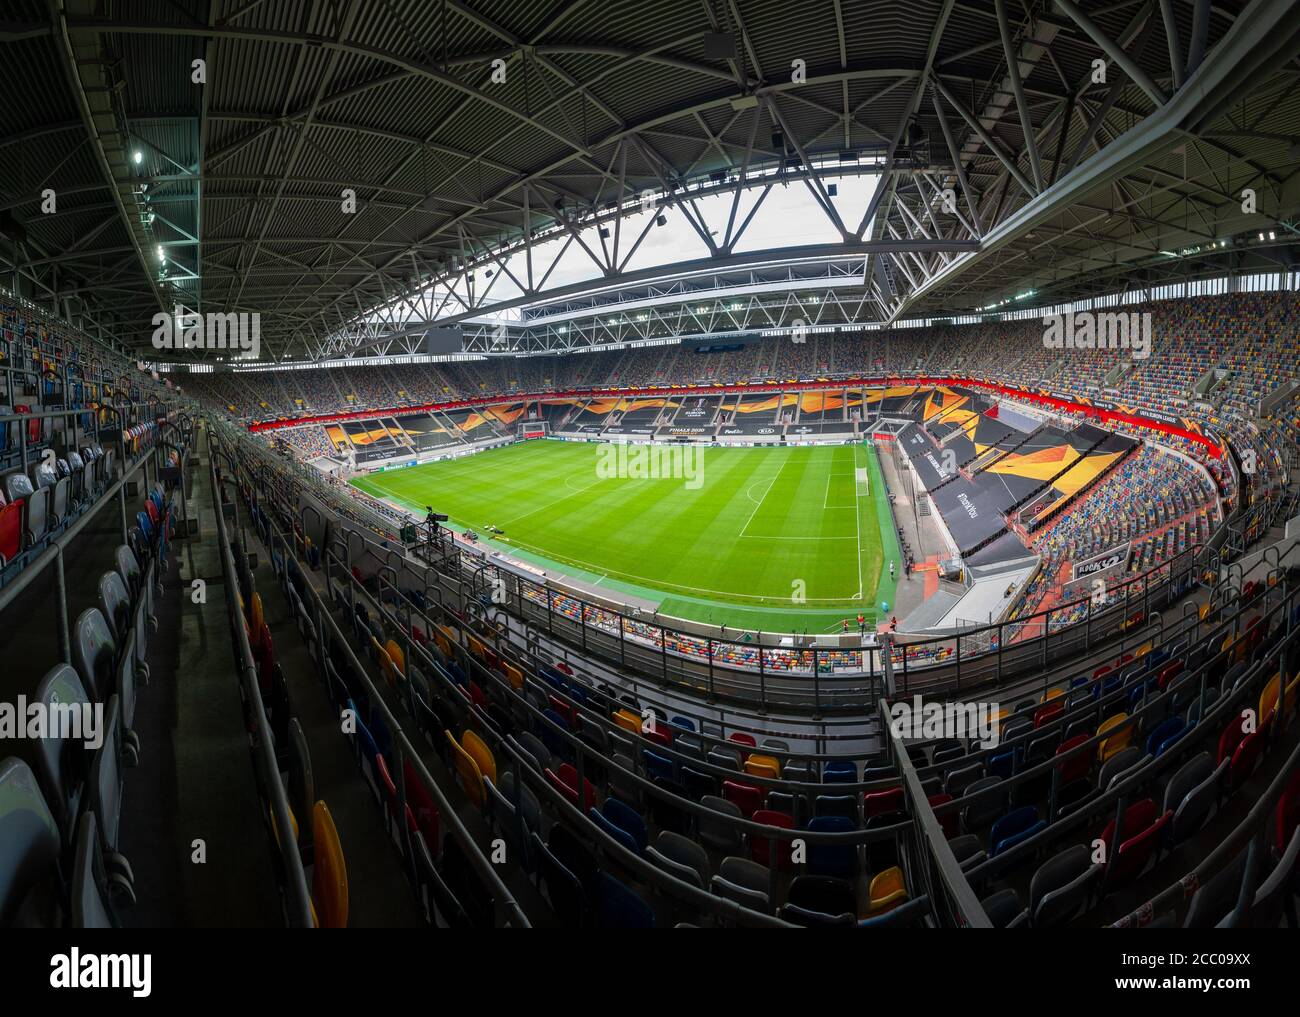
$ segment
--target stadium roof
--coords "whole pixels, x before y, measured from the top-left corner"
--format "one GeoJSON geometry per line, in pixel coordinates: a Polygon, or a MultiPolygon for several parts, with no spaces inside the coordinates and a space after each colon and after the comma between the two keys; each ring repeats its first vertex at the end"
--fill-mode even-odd
{"type": "Polygon", "coordinates": [[[788,270],[753,271],[754,254],[737,250],[744,214],[714,220],[696,211],[703,196],[802,186],[842,240],[816,248],[814,257],[861,274],[844,320],[871,321],[972,311],[1030,291],[1070,298],[1225,267],[1293,263],[1300,163],[1299,24],[1287,2],[1012,0],[634,0],[411,0],[298,3],[240,0],[119,2],[107,18],[94,0],[15,0],[0,24],[5,103],[0,110],[0,268],[9,287],[139,351],[151,351],[152,315],[176,304],[203,311],[261,313],[264,351],[277,358],[415,347],[430,321],[472,320],[494,304],[488,272],[517,282],[515,307],[582,294],[583,284],[559,291],[533,257],[545,240],[591,257],[600,287],[647,284],[624,266],[639,234],[670,214],[689,222],[707,250],[693,270],[741,276],[746,287],[790,279],[788,270]],[[879,174],[866,214],[845,220],[832,197],[837,179],[879,174]]]}

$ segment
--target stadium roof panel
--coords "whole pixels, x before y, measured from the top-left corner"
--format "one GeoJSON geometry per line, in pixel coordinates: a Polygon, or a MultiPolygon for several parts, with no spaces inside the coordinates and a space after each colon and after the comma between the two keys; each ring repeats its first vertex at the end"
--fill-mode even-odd
{"type": "MultiPolygon", "coordinates": [[[[608,265],[596,282],[617,285],[635,231],[618,227],[645,192],[688,219],[699,188],[722,194],[772,174],[831,209],[832,165],[876,161],[884,177],[868,217],[846,222],[827,212],[847,241],[919,246],[870,253],[859,306],[869,321],[969,311],[1028,288],[1071,295],[1114,288],[1116,276],[1159,255],[1266,225],[1288,237],[1295,210],[1296,30],[1282,4],[1233,2],[1199,5],[961,2],[833,3],[791,9],[777,0],[712,8],[691,2],[352,3],[338,5],[144,2],[111,19],[88,0],[15,4],[1,35],[11,101],[1,113],[0,260],[25,295],[139,349],[148,349],[152,314],[176,302],[210,311],[259,311],[270,356],[371,348],[385,340],[369,312],[439,280],[459,315],[484,311],[485,289],[465,276],[499,265],[502,244],[531,248],[535,231],[558,232],[608,265]],[[707,34],[730,33],[734,57],[710,55],[707,34]],[[975,240],[980,251],[945,250],[944,242],[975,240]],[[1245,187],[1257,193],[1255,211],[1241,211],[1245,187]],[[42,210],[45,190],[56,192],[57,212],[42,210]]],[[[713,242],[725,261],[733,222],[713,242]]],[[[529,294],[548,295],[540,277],[525,280],[529,294]]]]}

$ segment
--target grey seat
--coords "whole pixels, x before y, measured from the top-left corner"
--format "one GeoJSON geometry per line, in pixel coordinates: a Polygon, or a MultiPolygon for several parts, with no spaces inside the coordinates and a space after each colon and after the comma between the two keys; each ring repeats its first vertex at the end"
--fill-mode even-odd
{"type": "Polygon", "coordinates": [[[142,577],[139,564],[131,548],[125,544],[117,546],[115,553],[115,566],[133,600],[140,596],[142,583],[142,577]]]}
{"type": "MultiPolygon", "coordinates": [[[[82,738],[60,738],[49,733],[36,744],[36,770],[45,802],[59,827],[66,842],[70,842],[75,833],[76,819],[84,792],[89,761],[86,754],[84,732],[82,738]]],[[[36,690],[36,701],[52,709],[58,707],[79,707],[90,702],[74,669],[66,664],[58,664],[48,672],[36,690]]]]}
{"type": "Polygon", "coordinates": [[[1098,774],[1098,789],[1104,791],[1113,785],[1118,778],[1128,771],[1141,764],[1144,758],[1141,749],[1135,746],[1131,746],[1122,750],[1103,764],[1098,774]]]}
{"type": "MultiPolygon", "coordinates": [[[[999,792],[990,794],[967,805],[962,811],[962,829],[971,833],[980,831],[988,827],[1006,811],[1007,799],[1006,788],[999,792]]],[[[972,783],[966,788],[964,797],[969,797],[977,792],[986,791],[1004,783],[1000,777],[989,776],[972,783]]]]}
{"type": "Polygon", "coordinates": [[[741,770],[740,754],[732,750],[716,748],[709,752],[707,761],[717,767],[737,772],[741,770]]]}
{"type": "Polygon", "coordinates": [[[50,526],[58,525],[66,517],[70,482],[67,477],[60,477],[55,462],[42,460],[29,468],[29,477],[35,490],[46,492],[47,505],[50,526]]]}
{"type": "Polygon", "coordinates": [[[626,803],[634,807],[639,806],[641,799],[641,792],[640,787],[626,771],[635,772],[635,763],[630,756],[619,753],[615,753],[612,757],[613,766],[610,767],[609,778],[611,791],[626,803]]]}
{"type": "MultiPolygon", "coordinates": [[[[1293,832],[1286,849],[1275,868],[1258,888],[1246,917],[1245,924],[1253,928],[1277,928],[1290,897],[1294,895],[1297,858],[1300,854],[1300,826],[1293,832]]],[[[1289,915],[1293,922],[1296,914],[1292,910],[1289,915]]]]}
{"type": "Polygon", "coordinates": [[[713,795],[706,795],[700,799],[700,805],[718,815],[702,815],[697,817],[697,832],[699,840],[706,847],[722,853],[740,851],[743,847],[743,835],[733,820],[742,820],[742,813],[734,803],[713,795]]]}
{"type": "Polygon", "coordinates": [[[944,791],[956,797],[962,797],[968,790],[971,785],[985,778],[984,764],[978,762],[971,765],[952,770],[948,774],[944,783],[944,791]]]}
{"type": "Polygon", "coordinates": [[[1030,884],[1030,925],[1036,928],[1055,928],[1066,924],[1073,919],[1087,899],[1093,883],[1098,877],[1104,867],[1092,863],[1089,846],[1078,844],[1052,857],[1035,872],[1030,884]]]}
{"type": "Polygon", "coordinates": [[[537,770],[542,771],[552,767],[552,756],[550,752],[540,740],[530,732],[523,732],[518,735],[518,740],[521,748],[531,756],[537,765],[537,770]]]}
{"type": "Polygon", "coordinates": [[[98,831],[94,813],[89,811],[82,815],[78,828],[70,891],[71,903],[71,924],[73,928],[114,928],[118,926],[110,902],[110,890],[100,854],[98,831]]]}
{"type": "Polygon", "coordinates": [[[1167,835],[1170,846],[1182,843],[1201,829],[1219,795],[1231,761],[1227,758],[1216,768],[1210,752],[1202,752],[1185,763],[1169,780],[1164,794],[1164,811],[1174,813],[1167,835]]]}
{"type": "Polygon", "coordinates": [[[980,838],[974,834],[964,834],[949,840],[949,846],[962,871],[967,871],[977,866],[987,859],[987,853],[983,848],[980,838]]]}
{"type": "Polygon", "coordinates": [[[108,624],[110,632],[116,641],[123,641],[132,622],[131,600],[129,593],[121,577],[116,571],[103,573],[98,584],[98,591],[101,611],[108,624]]]}
{"type": "Polygon", "coordinates": [[[710,873],[707,855],[702,847],[684,836],[668,831],[661,831],[652,847],[647,848],[646,855],[656,864],[702,890],[710,886],[710,873]]]}
{"type": "Polygon", "coordinates": [[[23,515],[26,546],[30,546],[44,537],[49,527],[49,489],[36,490],[27,476],[19,470],[4,475],[6,501],[22,501],[24,505],[23,515]]]}
{"type": "Polygon", "coordinates": [[[1022,908],[1017,892],[1011,888],[1006,888],[995,893],[981,901],[981,906],[994,928],[1015,928],[1024,926],[1028,917],[1028,911],[1022,908]]]}
{"type": "Polygon", "coordinates": [[[749,909],[763,913],[770,913],[770,899],[768,894],[764,892],[754,891],[730,882],[719,875],[714,875],[711,881],[710,887],[714,895],[733,902],[749,909]]]}
{"type": "Polygon", "coordinates": [[[61,916],[60,900],[61,891],[58,867],[61,845],[59,829],[42,796],[35,776],[27,764],[15,757],[0,761],[0,928],[31,927],[58,928],[61,916]]]}
{"type": "MultiPolygon", "coordinates": [[[[517,809],[515,801],[485,775],[484,786],[487,798],[487,810],[495,827],[503,836],[511,856],[518,861],[525,872],[532,872],[536,866],[532,853],[532,833],[541,834],[539,821],[536,816],[531,824],[526,816],[527,804],[524,810],[517,809]]],[[[514,787],[513,775],[506,775],[511,777],[511,791],[514,787]]]]}
{"type": "Polygon", "coordinates": [[[1231,911],[1237,901],[1246,866],[1247,850],[1241,850],[1235,859],[1199,887],[1193,895],[1182,928],[1212,928],[1231,911]]]}
{"type": "Polygon", "coordinates": [[[69,468],[70,496],[75,503],[81,503],[86,497],[86,487],[85,464],[80,454],[74,450],[68,450],[66,460],[69,468]]]}
{"type": "Polygon", "coordinates": [[[111,692],[114,679],[113,668],[117,648],[110,627],[98,608],[87,608],[77,618],[73,632],[73,659],[83,685],[91,702],[104,702],[111,692]]]}
{"type": "Polygon", "coordinates": [[[316,800],[312,767],[308,745],[300,723],[297,717],[292,717],[288,727],[288,743],[289,803],[296,816],[301,817],[299,823],[299,842],[305,846],[312,842],[312,824],[309,820],[316,800]]]}

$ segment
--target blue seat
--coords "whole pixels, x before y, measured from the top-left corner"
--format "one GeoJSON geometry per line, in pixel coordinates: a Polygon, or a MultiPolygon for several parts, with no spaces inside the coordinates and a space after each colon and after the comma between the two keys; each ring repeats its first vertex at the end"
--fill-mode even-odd
{"type": "Polygon", "coordinates": [[[673,716],[670,721],[671,725],[686,731],[693,732],[697,730],[694,722],[687,718],[679,716],[673,716]]]}
{"type": "Polygon", "coordinates": [[[1040,818],[1036,806],[1022,806],[1007,813],[994,824],[990,834],[991,856],[995,856],[1021,843],[1047,827],[1046,822],[1040,818]]]}
{"type": "MultiPolygon", "coordinates": [[[[856,877],[859,867],[858,851],[855,845],[822,844],[809,842],[807,858],[808,870],[810,874],[851,879],[856,877]]],[[[840,833],[852,832],[857,829],[857,824],[844,815],[818,816],[809,822],[807,828],[811,832],[840,833]]]]}
{"type": "Polygon", "coordinates": [[[1146,747],[1147,753],[1153,756],[1157,756],[1177,742],[1185,732],[1186,723],[1181,716],[1175,715],[1160,723],[1151,733],[1147,740],[1146,747]]]}
{"type": "Polygon", "coordinates": [[[607,820],[632,837],[635,844],[635,850],[639,853],[644,851],[648,844],[648,833],[644,819],[636,810],[616,798],[608,797],[603,806],[603,818],[607,820]]]}
{"type": "Polygon", "coordinates": [[[855,783],[857,779],[857,765],[851,760],[833,760],[825,764],[822,777],[823,783],[855,783]]]}
{"type": "Polygon", "coordinates": [[[595,825],[608,835],[617,841],[628,850],[634,853],[640,853],[637,843],[632,835],[617,825],[592,806],[589,810],[589,817],[595,825]]]}
{"type": "Polygon", "coordinates": [[[675,780],[674,765],[673,761],[648,749],[643,749],[642,754],[647,775],[651,780],[660,779],[671,782],[675,780]]]}
{"type": "MultiPolygon", "coordinates": [[[[571,755],[570,747],[563,737],[548,725],[542,725],[539,733],[543,743],[552,754],[568,759],[571,755]]],[[[548,708],[543,711],[543,716],[564,731],[568,730],[569,726],[565,718],[554,709],[548,708]]]]}
{"type": "Polygon", "coordinates": [[[654,928],[654,913],[648,904],[639,896],[607,873],[601,871],[597,876],[598,897],[597,916],[598,925],[603,928],[654,928]]]}
{"type": "Polygon", "coordinates": [[[1008,780],[1012,775],[1014,770],[1015,752],[1013,748],[989,758],[987,769],[988,775],[1008,780]]]}

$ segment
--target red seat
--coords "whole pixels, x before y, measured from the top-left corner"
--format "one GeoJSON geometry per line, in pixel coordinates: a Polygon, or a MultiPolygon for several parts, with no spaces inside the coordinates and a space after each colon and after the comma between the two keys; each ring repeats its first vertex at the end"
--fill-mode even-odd
{"type": "MultiPolygon", "coordinates": [[[[1157,814],[1157,806],[1153,799],[1147,798],[1133,803],[1125,810],[1122,832],[1126,839],[1154,824],[1157,814]]],[[[1100,838],[1109,852],[1113,846],[1116,823],[1112,818],[1103,831],[1100,838]]]]}
{"type": "Polygon", "coordinates": [[[1160,671],[1158,675],[1158,687],[1161,691],[1165,690],[1169,683],[1183,671],[1184,667],[1184,661],[1180,658],[1165,665],[1160,671]]]}
{"type": "Polygon", "coordinates": [[[4,505],[0,510],[0,564],[6,564],[16,558],[21,551],[22,539],[22,517],[23,505],[21,501],[16,501],[4,505]]]}
{"type": "Polygon", "coordinates": [[[900,786],[878,792],[865,794],[863,798],[863,809],[864,821],[883,814],[903,811],[904,803],[903,788],[900,786]]]}
{"type": "Polygon", "coordinates": [[[1034,714],[1034,729],[1040,728],[1063,715],[1065,711],[1064,702],[1057,700],[1040,707],[1034,714]]]}
{"type": "Polygon", "coordinates": [[[486,708],[486,698],[481,688],[475,682],[471,681],[468,684],[468,693],[471,703],[475,706],[482,708],[486,708]]]}
{"type": "Polygon", "coordinates": [[[563,794],[575,808],[580,808],[584,814],[596,804],[595,789],[591,782],[584,778],[583,782],[584,790],[584,801],[580,806],[578,792],[577,773],[572,764],[565,763],[560,766],[558,772],[550,769],[545,769],[545,775],[552,785],[563,794]]]}
{"type": "Polygon", "coordinates": [[[642,734],[645,739],[657,744],[664,746],[671,746],[672,742],[672,737],[670,731],[664,726],[657,724],[653,730],[646,730],[642,734]]]}
{"type": "Polygon", "coordinates": [[[1244,730],[1245,718],[1243,713],[1231,718],[1221,734],[1218,744],[1216,764],[1233,757],[1238,747],[1247,736],[1244,730]]]}
{"type": "Polygon", "coordinates": [[[1263,728],[1244,737],[1235,749],[1230,766],[1230,786],[1235,789],[1247,780],[1254,772],[1265,744],[1268,725],[1266,723],[1263,728]]]}
{"type": "Polygon", "coordinates": [[[733,742],[751,747],[756,747],[756,741],[752,736],[746,733],[736,732],[729,736],[728,740],[733,742]]]}
{"type": "Polygon", "coordinates": [[[1094,679],[1100,679],[1110,674],[1115,669],[1110,665],[1102,665],[1095,669],[1093,676],[1094,679]]]}
{"type": "Polygon", "coordinates": [[[408,806],[412,811],[416,828],[422,833],[431,853],[438,851],[441,844],[440,833],[440,815],[436,805],[426,788],[419,780],[409,759],[404,761],[404,774],[405,790],[408,806]]]}
{"type": "Polygon", "coordinates": [[[258,664],[258,671],[259,685],[263,692],[269,691],[270,685],[270,676],[275,663],[275,656],[272,636],[268,625],[264,621],[258,633],[257,645],[252,648],[258,664]]]}
{"type": "MultiPolygon", "coordinates": [[[[1091,768],[1095,753],[1095,748],[1082,752],[1058,764],[1060,775],[1059,781],[1062,786],[1067,783],[1081,778],[1087,775],[1091,768]]],[[[1091,737],[1085,733],[1069,739],[1060,745],[1056,752],[1056,756],[1063,756],[1079,746],[1089,741],[1091,737]]]]}
{"type": "Polygon", "coordinates": [[[1107,874],[1107,885],[1115,886],[1128,881],[1141,873],[1150,859],[1159,850],[1165,826],[1172,820],[1173,810],[1168,810],[1157,819],[1131,836],[1120,845],[1107,874]]]}
{"type": "Polygon", "coordinates": [[[575,729],[578,725],[576,707],[572,704],[567,702],[552,694],[549,698],[550,705],[560,716],[564,717],[570,729],[575,729]]]}
{"type": "MultiPolygon", "coordinates": [[[[750,818],[755,822],[763,825],[785,829],[794,829],[794,820],[787,814],[773,810],[759,809],[754,812],[750,818]]],[[[758,834],[750,834],[750,853],[753,860],[765,866],[771,866],[771,840],[758,834]]],[[[788,840],[777,843],[777,867],[787,871],[791,866],[791,845],[788,840]]]]}
{"type": "Polygon", "coordinates": [[[150,520],[156,527],[159,522],[159,511],[152,499],[146,499],[144,505],[145,512],[150,520]]]}
{"type": "MultiPolygon", "coordinates": [[[[950,810],[943,815],[937,817],[947,838],[951,839],[958,835],[959,810],[950,810]]],[[[941,793],[929,796],[928,802],[932,809],[953,801],[955,796],[947,793],[941,793]]]]}
{"type": "Polygon", "coordinates": [[[735,804],[746,818],[750,817],[758,810],[762,809],[765,803],[765,795],[763,789],[753,785],[724,779],[722,786],[723,798],[735,804]]]}

